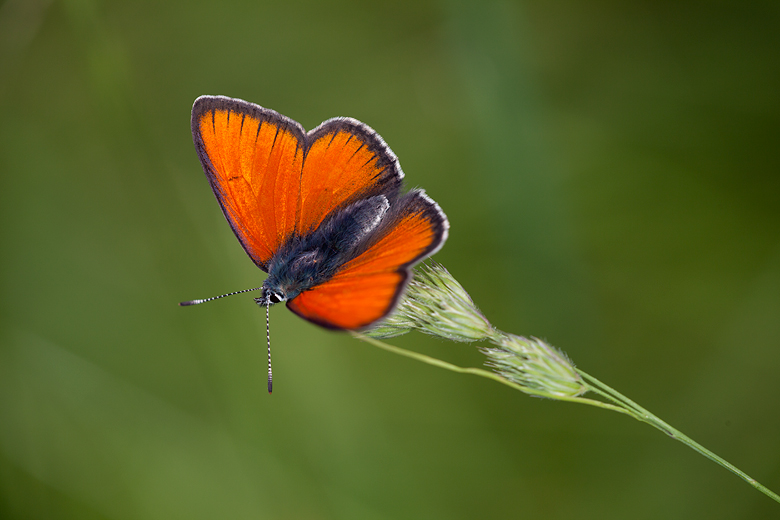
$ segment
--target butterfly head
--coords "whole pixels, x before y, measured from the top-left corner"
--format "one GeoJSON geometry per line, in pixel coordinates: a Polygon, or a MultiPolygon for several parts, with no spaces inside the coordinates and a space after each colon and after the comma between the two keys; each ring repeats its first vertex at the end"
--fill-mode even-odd
{"type": "Polygon", "coordinates": [[[287,301],[289,299],[286,291],[278,287],[267,286],[264,284],[262,288],[262,296],[254,299],[256,303],[261,306],[268,306],[287,301]]]}

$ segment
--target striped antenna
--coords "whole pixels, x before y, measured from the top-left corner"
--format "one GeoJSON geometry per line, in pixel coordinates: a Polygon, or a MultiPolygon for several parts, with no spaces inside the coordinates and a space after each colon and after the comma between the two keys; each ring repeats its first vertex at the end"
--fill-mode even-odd
{"type": "Polygon", "coordinates": [[[272,392],[272,377],[271,354],[270,331],[270,301],[267,301],[266,306],[266,313],[267,337],[268,359],[268,393],[271,394],[272,392]]]}
{"type": "Polygon", "coordinates": [[[209,298],[203,299],[199,299],[181,302],[177,305],[182,306],[190,306],[200,304],[218,299],[225,297],[243,293],[262,289],[262,287],[256,287],[258,288],[247,289],[209,298]]]}

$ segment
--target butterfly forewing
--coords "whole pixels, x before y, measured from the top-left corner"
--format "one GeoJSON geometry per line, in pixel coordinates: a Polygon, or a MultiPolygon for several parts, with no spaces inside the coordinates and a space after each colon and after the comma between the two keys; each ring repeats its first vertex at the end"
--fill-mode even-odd
{"type": "Polygon", "coordinates": [[[276,112],[245,101],[219,96],[202,96],[194,103],[192,117],[193,136],[200,159],[224,214],[245,250],[260,268],[267,271],[270,260],[291,237],[309,234],[333,211],[361,199],[380,194],[391,200],[397,195],[403,175],[395,156],[376,133],[363,123],[347,118],[330,119],[307,135],[298,123],[276,112]]]}
{"type": "Polygon", "coordinates": [[[376,133],[364,124],[350,118],[336,118],[325,122],[307,136],[308,144],[301,179],[301,200],[300,229],[304,232],[315,229],[332,210],[357,200],[384,193],[390,200],[395,197],[400,187],[403,175],[395,156],[376,133]]]}
{"type": "Polygon", "coordinates": [[[259,267],[267,271],[267,263],[284,241],[295,232],[299,216],[300,180],[303,158],[303,130],[297,123],[273,111],[242,101],[224,97],[205,96],[197,99],[193,107],[192,122],[193,137],[200,159],[224,214],[246,251],[259,267]]]}

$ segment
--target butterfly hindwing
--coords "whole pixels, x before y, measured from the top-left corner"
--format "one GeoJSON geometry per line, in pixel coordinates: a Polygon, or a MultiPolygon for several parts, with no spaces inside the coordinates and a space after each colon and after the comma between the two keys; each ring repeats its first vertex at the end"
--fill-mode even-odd
{"type": "Polygon", "coordinates": [[[408,280],[411,266],[438,250],[446,238],[448,230],[448,223],[446,217],[436,204],[421,191],[413,191],[397,201],[362,252],[344,264],[330,280],[302,293],[287,303],[288,308],[300,316],[319,325],[330,328],[355,330],[363,328],[382,318],[393,310],[408,280]]]}

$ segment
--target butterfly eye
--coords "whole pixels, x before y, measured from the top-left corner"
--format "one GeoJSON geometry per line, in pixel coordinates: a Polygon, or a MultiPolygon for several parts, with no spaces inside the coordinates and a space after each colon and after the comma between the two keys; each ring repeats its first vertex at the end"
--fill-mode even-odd
{"type": "Polygon", "coordinates": [[[279,294],[274,292],[269,295],[268,299],[271,304],[273,304],[280,303],[285,298],[279,294]]]}

